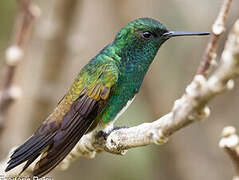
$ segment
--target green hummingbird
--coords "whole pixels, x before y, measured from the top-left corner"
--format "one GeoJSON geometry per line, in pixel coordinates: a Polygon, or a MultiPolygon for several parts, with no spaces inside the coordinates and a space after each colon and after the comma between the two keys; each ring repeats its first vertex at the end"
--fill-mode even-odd
{"type": "Polygon", "coordinates": [[[160,47],[164,42],[172,37],[182,36],[209,35],[209,32],[180,32],[170,31],[158,21],[150,18],[139,18],[129,23],[119,31],[114,40],[104,48],[82,68],[69,90],[58,104],[54,110],[40,126],[29,139],[15,150],[11,156],[5,171],[8,171],[21,164],[26,162],[21,172],[22,172],[39,156],[41,156],[39,160],[34,167],[31,175],[41,177],[45,175],[58,165],[70,152],[81,138],[85,134],[99,127],[106,131],[112,128],[113,123],[126,108],[138,92],[140,88],[146,73],[156,54],[160,47]]]}

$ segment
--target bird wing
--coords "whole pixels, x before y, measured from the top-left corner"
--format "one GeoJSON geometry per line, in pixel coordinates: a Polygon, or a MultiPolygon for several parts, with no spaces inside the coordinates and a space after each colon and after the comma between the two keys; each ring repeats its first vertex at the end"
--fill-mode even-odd
{"type": "Polygon", "coordinates": [[[45,175],[61,162],[73,148],[90,127],[109,99],[109,95],[117,81],[118,77],[118,71],[111,65],[106,65],[94,70],[88,71],[83,69],[79,76],[68,93],[58,105],[60,107],[55,109],[55,114],[50,115],[50,118],[43,123],[37,130],[24,144],[17,148],[11,156],[5,171],[8,171],[26,161],[28,161],[23,168],[22,172],[42,153],[41,159],[35,165],[32,175],[40,177],[45,175]],[[62,107],[69,107],[70,108],[59,108],[62,107]],[[68,102],[72,100],[72,104],[68,102]],[[64,114],[61,119],[61,114],[64,114]]]}

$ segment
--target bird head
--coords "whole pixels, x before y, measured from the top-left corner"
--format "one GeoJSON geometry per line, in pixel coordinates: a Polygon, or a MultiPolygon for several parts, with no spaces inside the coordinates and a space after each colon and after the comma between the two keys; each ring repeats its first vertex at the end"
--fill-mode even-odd
{"type": "Polygon", "coordinates": [[[167,40],[173,37],[182,36],[208,35],[208,32],[182,32],[172,31],[168,30],[165,26],[158,21],[150,18],[140,18],[132,21],[120,30],[115,39],[114,42],[121,51],[123,57],[127,60],[132,61],[130,62],[142,61],[142,58],[146,63],[150,64],[154,58],[158,50],[163,43],[167,40]]]}

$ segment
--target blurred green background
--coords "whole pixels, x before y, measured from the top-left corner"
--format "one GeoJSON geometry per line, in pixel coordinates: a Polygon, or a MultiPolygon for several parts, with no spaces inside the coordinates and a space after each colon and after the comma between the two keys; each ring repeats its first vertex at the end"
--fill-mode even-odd
{"type": "MultiPolygon", "coordinates": [[[[1,158],[5,157],[10,147],[20,144],[33,133],[33,132],[54,108],[59,100],[68,89],[79,71],[92,57],[108,43],[112,41],[119,29],[132,20],[141,17],[151,17],[159,20],[171,30],[200,31],[209,31],[222,3],[222,0],[202,0],[198,1],[186,0],[173,0],[169,1],[157,0],[123,0],[119,1],[113,0],[51,0],[34,0],[41,10],[41,16],[34,21],[31,35],[26,48],[26,57],[18,68],[14,83],[23,89],[23,97],[15,103],[11,110],[5,131],[2,137],[2,141],[0,146],[1,158]]],[[[162,146],[153,145],[132,149],[124,156],[117,156],[106,153],[100,154],[94,159],[81,158],[72,164],[67,171],[55,171],[50,174],[58,180],[70,179],[101,180],[165,180],[191,180],[212,179],[221,180],[230,179],[234,173],[232,164],[227,156],[218,146],[222,128],[227,125],[233,125],[238,128],[239,81],[233,90],[218,97],[210,104],[211,110],[211,116],[207,121],[194,124],[174,134],[168,143],[162,146]]],[[[174,101],[182,95],[187,84],[191,81],[198,66],[209,37],[185,37],[170,40],[161,48],[146,77],[140,92],[134,102],[118,121],[119,125],[133,126],[145,122],[150,122],[170,111],[174,101]]],[[[14,30],[13,26],[17,15],[17,0],[0,0],[0,70],[2,69],[6,49],[11,43],[14,30]]],[[[227,30],[220,42],[219,56],[228,32],[235,21],[239,16],[239,1],[234,1],[226,24],[227,30]]]]}

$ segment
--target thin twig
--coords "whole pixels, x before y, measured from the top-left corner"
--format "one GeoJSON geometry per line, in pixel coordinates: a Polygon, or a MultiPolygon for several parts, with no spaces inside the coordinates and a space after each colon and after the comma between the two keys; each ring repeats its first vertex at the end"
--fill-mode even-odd
{"type": "Polygon", "coordinates": [[[236,129],[234,127],[230,126],[229,127],[225,127],[222,132],[222,137],[219,143],[220,148],[224,149],[226,153],[230,156],[231,159],[234,164],[234,166],[236,170],[236,175],[233,179],[239,178],[239,137],[236,133],[236,129]]]}
{"type": "Polygon", "coordinates": [[[20,88],[14,87],[13,86],[13,81],[16,69],[16,67],[20,62],[24,55],[24,47],[29,35],[32,22],[34,18],[35,17],[39,15],[39,10],[36,6],[32,4],[32,0],[18,0],[19,9],[16,22],[15,25],[15,29],[13,42],[11,46],[6,50],[6,60],[5,58],[6,65],[5,65],[3,70],[4,74],[1,78],[2,84],[2,89],[0,93],[0,133],[2,132],[6,119],[7,112],[12,102],[20,96],[20,88]]]}
{"type": "Polygon", "coordinates": [[[212,63],[215,62],[216,64],[216,52],[218,44],[218,40],[225,30],[224,24],[228,14],[232,1],[233,0],[224,0],[224,1],[221,8],[219,13],[212,27],[212,35],[209,41],[203,56],[202,60],[198,69],[197,70],[197,74],[200,74],[206,76],[204,77],[208,77],[210,68],[212,63]]]}

